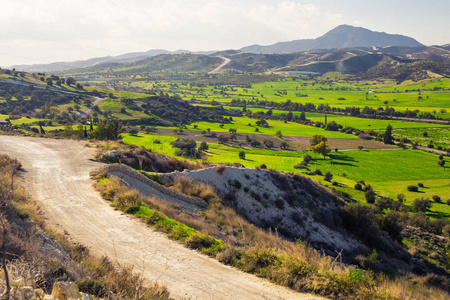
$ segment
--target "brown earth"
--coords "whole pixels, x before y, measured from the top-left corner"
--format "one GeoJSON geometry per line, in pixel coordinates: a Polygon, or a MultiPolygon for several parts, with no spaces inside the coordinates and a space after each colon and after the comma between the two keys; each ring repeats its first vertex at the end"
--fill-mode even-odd
{"type": "MultiPolygon", "coordinates": [[[[333,138],[328,138],[327,141],[331,149],[333,150],[336,148],[339,150],[358,150],[358,146],[362,146],[366,149],[400,149],[390,145],[386,145],[382,143],[375,141],[371,140],[355,139],[333,138]]],[[[310,148],[310,143],[311,137],[283,137],[288,141],[302,147],[310,148]]]]}
{"type": "MultiPolygon", "coordinates": [[[[337,138],[328,138],[328,144],[333,151],[336,147],[340,150],[358,150],[358,146],[362,146],[366,149],[399,149],[391,145],[387,145],[373,140],[353,139],[337,138]]],[[[171,135],[183,139],[191,139],[197,142],[218,143],[218,139],[207,136],[202,136],[199,131],[184,130],[183,134],[175,135],[171,129],[157,129],[159,130],[153,134],[166,135],[171,135]]],[[[240,144],[246,145],[246,148],[251,147],[245,143],[245,138],[247,135],[253,139],[258,139],[262,144],[264,140],[271,140],[274,144],[274,148],[279,148],[281,140],[272,135],[258,134],[236,134],[236,141],[231,141],[226,144],[237,146],[240,144]]],[[[290,143],[290,150],[296,150],[300,151],[311,148],[309,142],[312,137],[302,137],[284,136],[283,138],[290,143]]],[[[229,135],[225,132],[216,132],[217,137],[221,134],[229,135]]]]}
{"type": "Polygon", "coordinates": [[[142,271],[146,278],[167,286],[174,298],[181,299],[320,299],[318,297],[306,294],[301,294],[221,264],[217,261],[186,248],[180,244],[170,240],[163,234],[155,231],[138,220],[113,209],[93,188],[89,172],[103,165],[89,160],[94,155],[95,149],[85,147],[86,142],[80,142],[69,140],[59,140],[12,136],[0,136],[0,152],[19,159],[24,167],[23,177],[26,190],[41,207],[45,218],[60,231],[66,233],[70,239],[86,246],[96,255],[104,255],[123,264],[134,265],[136,271],[142,271]]]}

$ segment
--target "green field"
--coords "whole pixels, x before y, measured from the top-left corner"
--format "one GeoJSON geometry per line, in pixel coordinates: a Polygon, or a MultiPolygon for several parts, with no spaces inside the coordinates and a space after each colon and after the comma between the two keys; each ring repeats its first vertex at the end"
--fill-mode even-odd
{"type": "Polygon", "coordinates": [[[213,85],[199,86],[181,82],[174,83],[167,81],[133,81],[129,86],[145,90],[152,89],[156,91],[163,91],[172,95],[177,94],[186,100],[191,99],[229,103],[232,99],[263,100],[282,102],[288,100],[299,103],[328,104],[333,107],[344,108],[348,106],[363,107],[367,106],[375,108],[389,106],[401,111],[418,109],[422,112],[430,112],[442,118],[450,118],[449,96],[450,78],[435,78],[416,82],[406,81],[398,86],[393,80],[365,81],[349,81],[345,79],[333,80],[327,80],[325,75],[318,79],[302,79],[282,78],[274,82],[255,83],[248,87],[242,87],[234,85],[217,86],[213,85]],[[440,113],[441,109],[449,110],[448,112],[440,113]]]}
{"type": "MultiPolygon", "coordinates": [[[[318,169],[324,174],[329,171],[334,175],[333,180],[339,183],[339,189],[348,193],[358,201],[365,202],[364,193],[353,188],[357,180],[364,180],[366,184],[370,184],[378,194],[395,198],[398,193],[406,194],[406,204],[410,205],[414,199],[422,197],[430,198],[435,195],[439,195],[443,199],[443,204],[435,203],[429,213],[433,215],[439,215],[450,216],[450,207],[445,203],[450,196],[450,171],[437,165],[438,155],[416,150],[370,150],[342,151],[330,153],[329,158],[325,159],[321,156],[307,151],[281,151],[262,149],[257,149],[219,144],[209,144],[209,149],[206,153],[208,162],[215,163],[240,163],[247,167],[253,168],[264,164],[269,168],[280,171],[297,173],[311,177],[325,185],[332,187],[330,183],[323,180],[323,176],[309,175],[307,171],[293,168],[303,160],[303,156],[309,154],[314,158],[308,165],[311,171],[318,169]],[[408,192],[407,186],[416,185],[420,182],[424,184],[424,188],[419,188],[419,192],[408,192]],[[246,155],[244,160],[239,158],[239,151],[244,151],[246,155]]],[[[133,136],[126,134],[123,138],[123,142],[142,146],[170,156],[175,156],[176,149],[169,143],[177,138],[171,136],[151,135],[143,135],[133,136]],[[162,144],[153,144],[154,139],[159,139],[162,144]]],[[[446,163],[450,166],[450,159],[446,158],[446,163]]]]}
{"type": "Polygon", "coordinates": [[[272,120],[268,120],[269,127],[255,126],[256,119],[245,117],[234,117],[232,124],[224,124],[223,128],[221,128],[219,123],[203,122],[195,122],[187,128],[191,130],[198,130],[200,132],[209,128],[213,131],[222,132],[228,132],[230,128],[237,129],[237,133],[244,134],[260,134],[275,135],[277,131],[281,131],[284,136],[304,136],[311,137],[317,134],[326,136],[328,138],[338,138],[357,139],[356,136],[333,131],[327,131],[321,128],[314,127],[291,122],[284,123],[284,121],[272,120]],[[194,129],[192,125],[197,125],[198,127],[194,129]],[[258,128],[259,132],[255,132],[255,128],[258,128]],[[248,125],[250,122],[251,126],[248,125]]]}

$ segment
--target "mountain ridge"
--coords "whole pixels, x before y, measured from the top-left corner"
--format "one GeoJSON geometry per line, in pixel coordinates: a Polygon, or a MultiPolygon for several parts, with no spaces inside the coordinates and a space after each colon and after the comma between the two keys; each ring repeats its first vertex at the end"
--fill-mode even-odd
{"type": "MultiPolygon", "coordinates": [[[[373,31],[360,27],[356,27],[348,25],[340,25],[321,36],[315,39],[307,39],[282,42],[267,46],[255,45],[249,46],[236,50],[210,51],[193,51],[180,49],[175,51],[170,51],[162,49],[152,49],[145,52],[132,52],[114,56],[107,56],[69,62],[57,62],[49,64],[21,65],[12,66],[20,71],[37,72],[51,72],[60,73],[72,70],[91,68],[101,65],[106,66],[113,66],[121,64],[131,64],[160,55],[199,54],[197,55],[215,56],[244,53],[267,54],[290,54],[316,50],[362,48],[371,48],[362,50],[361,51],[368,53],[368,51],[378,51],[376,47],[384,48],[388,47],[401,49],[397,52],[406,52],[402,48],[417,48],[426,47],[414,39],[406,36],[373,31]]],[[[445,45],[438,49],[435,47],[434,52],[448,51],[445,45]]]]}
{"type": "Polygon", "coordinates": [[[349,25],[340,25],[321,36],[315,39],[303,39],[290,41],[280,42],[270,45],[265,46],[261,45],[252,45],[239,49],[244,52],[267,54],[271,54],[280,53],[285,54],[311,50],[324,49],[335,49],[361,47],[372,47],[370,46],[380,47],[397,46],[414,47],[425,46],[414,39],[403,35],[372,31],[362,27],[356,27],[349,25]]]}

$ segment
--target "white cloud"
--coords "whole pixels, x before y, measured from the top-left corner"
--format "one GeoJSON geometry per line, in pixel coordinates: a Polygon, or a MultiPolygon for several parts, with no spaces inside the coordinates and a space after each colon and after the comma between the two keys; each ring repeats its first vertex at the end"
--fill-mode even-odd
{"type": "MultiPolygon", "coordinates": [[[[316,38],[336,26],[344,23],[358,25],[372,25],[360,11],[349,16],[348,10],[343,14],[332,0],[283,0],[279,1],[267,0],[164,0],[79,0],[75,1],[53,0],[22,0],[18,1],[3,1],[0,13],[0,66],[23,62],[15,56],[31,57],[35,62],[79,59],[107,55],[115,55],[133,51],[145,51],[153,48],[202,50],[238,48],[252,44],[269,44],[281,41],[306,38],[316,38]]],[[[33,60],[22,61],[31,64],[33,60]]]]}

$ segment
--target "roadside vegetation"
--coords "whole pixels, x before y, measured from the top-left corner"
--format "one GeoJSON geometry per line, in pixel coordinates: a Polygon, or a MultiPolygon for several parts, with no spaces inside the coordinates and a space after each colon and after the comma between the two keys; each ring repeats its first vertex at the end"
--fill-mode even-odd
{"type": "MultiPolygon", "coordinates": [[[[305,243],[289,241],[278,235],[276,231],[269,232],[261,229],[250,223],[232,208],[226,205],[224,200],[219,197],[210,186],[194,182],[187,178],[181,177],[167,185],[178,192],[203,199],[209,204],[206,210],[198,214],[185,211],[158,199],[142,196],[135,190],[130,190],[113,177],[105,173],[100,172],[93,174],[97,180],[96,186],[104,198],[115,207],[140,219],[157,230],[167,233],[168,237],[179,241],[189,248],[196,249],[225,263],[301,292],[311,292],[336,299],[418,299],[425,297],[440,299],[448,296],[446,293],[432,287],[431,278],[406,274],[391,277],[370,270],[378,264],[376,252],[366,261],[368,269],[364,270],[339,262],[339,255],[336,259],[322,254],[305,243]]],[[[352,214],[358,210],[349,209],[347,213],[355,219],[360,213],[352,214]]],[[[217,166],[217,173],[223,167],[217,166]]],[[[378,229],[371,229],[375,235],[378,229]]],[[[157,181],[165,181],[156,177],[157,181]]]]}
{"type": "MultiPolygon", "coordinates": [[[[26,191],[21,187],[19,179],[22,168],[21,163],[4,155],[0,155],[0,209],[0,225],[1,229],[0,238],[0,260],[3,273],[8,278],[9,286],[12,287],[12,281],[23,279],[26,284],[36,288],[40,288],[49,294],[55,281],[74,281],[78,286],[80,291],[99,298],[116,297],[127,299],[169,299],[169,292],[166,288],[155,283],[150,283],[143,279],[139,271],[129,266],[123,266],[105,257],[95,257],[90,254],[88,249],[80,244],[72,244],[64,234],[53,231],[50,224],[46,224],[39,211],[39,207],[27,198],[26,191]]],[[[3,295],[8,299],[8,294],[3,295]]]]}

